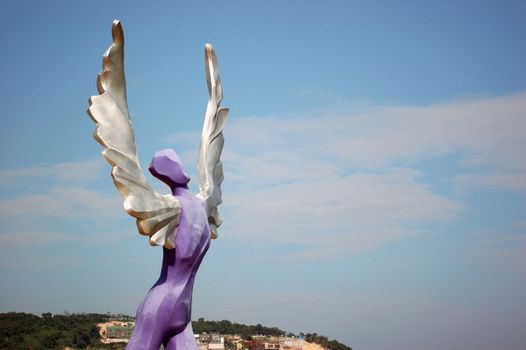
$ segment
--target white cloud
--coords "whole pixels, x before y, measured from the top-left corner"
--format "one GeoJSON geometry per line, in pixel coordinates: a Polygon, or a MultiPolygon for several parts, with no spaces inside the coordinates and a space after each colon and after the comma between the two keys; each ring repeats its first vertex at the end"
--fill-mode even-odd
{"type": "Polygon", "coordinates": [[[91,218],[96,220],[107,219],[118,216],[122,211],[122,202],[117,193],[107,193],[80,187],[68,187],[64,188],[54,187],[50,189],[43,188],[41,193],[29,194],[22,194],[9,199],[5,199],[0,202],[0,217],[2,220],[17,219],[23,219],[27,221],[58,219],[69,220],[73,218],[91,218]]]}
{"type": "Polygon", "coordinates": [[[46,244],[52,243],[60,241],[70,241],[75,239],[75,237],[67,234],[57,232],[45,231],[20,231],[16,232],[11,232],[4,234],[0,235],[0,246],[2,251],[7,251],[14,248],[18,248],[29,245],[30,246],[46,244]]]}
{"type": "Polygon", "coordinates": [[[508,225],[497,229],[484,229],[471,232],[472,244],[473,246],[471,255],[482,260],[490,269],[496,269],[500,272],[511,272],[526,279],[526,272],[523,267],[526,263],[526,223],[522,220],[518,221],[509,223],[508,225]]]}
{"type": "Polygon", "coordinates": [[[476,165],[499,166],[508,169],[526,170],[526,161],[521,153],[526,146],[526,138],[523,131],[526,127],[526,92],[518,95],[484,98],[425,106],[363,107],[358,110],[345,112],[316,112],[301,118],[246,118],[232,121],[225,131],[228,135],[226,148],[242,153],[256,149],[262,149],[289,154],[290,150],[299,151],[296,156],[307,162],[313,159],[325,159],[330,161],[341,162],[341,166],[365,169],[381,168],[402,162],[415,161],[455,153],[457,153],[464,165],[476,165]]]}
{"type": "Polygon", "coordinates": [[[89,245],[112,242],[117,242],[130,235],[125,232],[118,231],[96,232],[89,234],[79,235],[63,232],[35,229],[33,230],[21,228],[23,229],[14,230],[0,235],[0,251],[6,252],[23,247],[40,247],[44,245],[62,242],[72,242],[76,244],[89,245]]]}
{"type": "Polygon", "coordinates": [[[55,164],[13,169],[0,169],[0,190],[9,190],[22,188],[30,183],[37,184],[60,183],[60,185],[69,184],[84,184],[92,182],[99,178],[102,170],[105,164],[101,158],[93,160],[74,162],[67,162],[55,164]]]}
{"type": "MultiPolygon", "coordinates": [[[[509,96],[483,98],[426,106],[365,107],[345,112],[337,111],[315,112],[306,115],[262,118],[250,117],[230,120],[225,131],[226,141],[224,159],[226,176],[222,209],[226,215],[226,221],[222,229],[225,235],[250,240],[261,246],[295,245],[295,258],[310,259],[344,255],[372,248],[398,238],[428,232],[432,224],[455,219],[463,212],[465,204],[453,195],[437,191],[433,182],[425,178],[427,169],[418,164],[422,160],[446,159],[452,169],[443,181],[449,186],[458,188],[487,187],[522,191],[525,187],[526,161],[521,153],[526,147],[526,93],[509,96]]],[[[111,222],[116,217],[125,217],[117,191],[105,191],[91,188],[91,184],[106,183],[111,187],[104,162],[98,159],[94,161],[67,163],[23,169],[0,170],[0,188],[13,192],[21,182],[39,189],[30,193],[15,191],[0,203],[0,214],[6,226],[16,220],[17,228],[25,218],[29,223],[44,219],[58,222],[78,218],[96,218],[101,222],[111,222]]],[[[195,148],[197,137],[186,133],[167,137],[185,141],[195,148]]],[[[191,151],[184,150],[183,159],[194,158],[191,151]]]]}
{"type": "Polygon", "coordinates": [[[497,173],[475,174],[474,173],[458,175],[453,178],[454,183],[457,188],[461,190],[465,190],[473,188],[481,187],[503,189],[514,191],[526,191],[526,172],[520,172],[516,173],[497,173]]]}
{"type": "Polygon", "coordinates": [[[305,248],[296,256],[305,258],[335,256],[372,248],[389,240],[426,231],[431,223],[454,219],[466,204],[433,188],[436,183],[424,183],[420,176],[427,175],[418,162],[436,159],[447,162],[451,173],[440,180],[459,189],[486,187],[522,191],[526,186],[526,160],[523,155],[526,144],[526,92],[517,95],[475,99],[425,106],[368,107],[346,112],[325,111],[299,116],[260,118],[250,117],[231,120],[226,129],[224,209],[229,213],[224,228],[226,234],[258,241],[262,244],[292,244],[305,248]]]}
{"type": "Polygon", "coordinates": [[[63,163],[18,169],[0,169],[0,184],[2,199],[0,203],[0,219],[2,230],[0,234],[0,244],[4,252],[22,245],[40,246],[57,242],[87,243],[111,239],[107,234],[102,237],[99,231],[110,232],[118,230],[122,218],[126,217],[117,191],[106,191],[96,184],[98,180],[105,181],[111,187],[111,180],[107,173],[102,176],[105,163],[100,160],[90,160],[82,162],[63,163]]]}
{"type": "Polygon", "coordinates": [[[24,168],[0,170],[0,188],[3,198],[0,204],[0,216],[4,221],[10,218],[23,218],[29,220],[36,219],[92,217],[103,217],[107,218],[118,214],[122,209],[122,203],[117,191],[109,192],[93,185],[101,181],[111,186],[111,179],[109,175],[109,165],[101,159],[73,162],[69,162],[24,168]]]}
{"type": "Polygon", "coordinates": [[[265,189],[242,190],[231,194],[225,194],[225,200],[230,210],[225,234],[251,240],[305,246],[305,251],[295,255],[304,258],[337,256],[372,248],[389,240],[426,231],[421,224],[453,219],[461,210],[462,206],[456,202],[431,192],[426,186],[417,181],[418,173],[405,169],[395,169],[383,174],[355,174],[346,176],[328,175],[322,180],[312,180],[269,187],[265,189]]]}

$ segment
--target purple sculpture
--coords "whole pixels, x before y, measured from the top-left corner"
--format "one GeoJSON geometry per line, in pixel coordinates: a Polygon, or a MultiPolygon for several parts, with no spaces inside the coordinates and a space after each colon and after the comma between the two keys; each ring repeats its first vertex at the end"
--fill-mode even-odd
{"type": "Polygon", "coordinates": [[[196,197],[190,192],[187,185],[190,179],[183,169],[178,155],[170,149],[160,151],[155,154],[149,169],[152,174],[170,187],[172,194],[162,195],[153,190],[144,176],[137,156],[134,134],[127,106],[124,66],[124,37],[120,22],[115,20],[112,27],[113,42],[103,57],[103,69],[97,80],[99,95],[90,98],[88,113],[97,126],[93,136],[104,148],[102,154],[112,167],[112,178],[124,201],[124,207],[128,213],[137,219],[137,226],[140,233],[149,237],[150,245],[163,245],[163,263],[159,279],[149,291],[138,309],[135,328],[127,348],[131,350],[158,350],[162,344],[168,350],[197,348],[191,324],[192,291],[197,270],[210,245],[210,239],[217,237],[217,228],[223,221],[216,207],[221,203],[220,185],[223,180],[223,171],[220,157],[224,141],[222,133],[229,110],[219,106],[222,99],[222,91],[217,60],[211,44],[205,45],[205,61],[209,96],[201,139],[198,162],[199,192],[196,197]]]}

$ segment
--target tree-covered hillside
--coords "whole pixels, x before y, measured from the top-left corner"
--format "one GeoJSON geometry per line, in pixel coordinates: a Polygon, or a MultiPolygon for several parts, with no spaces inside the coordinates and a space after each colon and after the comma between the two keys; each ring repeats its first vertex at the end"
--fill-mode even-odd
{"type": "MultiPolygon", "coordinates": [[[[240,335],[242,338],[247,339],[254,335],[281,336],[296,336],[296,335],[282,330],[276,327],[267,327],[260,324],[254,325],[246,325],[237,323],[233,323],[227,320],[217,321],[208,321],[201,317],[198,321],[193,321],[192,325],[195,333],[208,332],[206,333],[216,332],[222,334],[233,334],[240,335]]],[[[329,340],[328,337],[316,333],[310,334],[301,333],[297,336],[303,337],[306,341],[319,344],[326,348],[333,350],[352,350],[351,348],[335,340],[329,340]]]]}
{"type": "MultiPolygon", "coordinates": [[[[97,313],[83,314],[53,315],[49,313],[45,313],[40,316],[24,313],[8,312],[10,313],[0,313],[0,349],[19,350],[30,350],[63,349],[67,346],[77,349],[123,349],[124,345],[105,345],[100,342],[99,328],[95,325],[114,319],[130,321],[132,317],[124,315],[95,314],[97,313]]],[[[227,320],[217,321],[209,321],[202,318],[192,323],[195,334],[203,332],[238,335],[245,339],[250,339],[255,335],[280,336],[296,336],[276,327],[267,327],[260,324],[254,325],[246,325],[232,322],[227,320]]],[[[351,348],[334,340],[330,340],[324,336],[316,334],[305,334],[301,333],[297,336],[303,337],[306,341],[317,343],[331,350],[352,350],[351,348]]]]}
{"type": "Polygon", "coordinates": [[[92,314],[53,315],[49,313],[45,313],[40,317],[33,314],[9,312],[0,314],[0,349],[61,349],[67,346],[83,349],[91,345],[98,344],[99,338],[99,330],[95,323],[104,322],[106,315],[92,314]]]}

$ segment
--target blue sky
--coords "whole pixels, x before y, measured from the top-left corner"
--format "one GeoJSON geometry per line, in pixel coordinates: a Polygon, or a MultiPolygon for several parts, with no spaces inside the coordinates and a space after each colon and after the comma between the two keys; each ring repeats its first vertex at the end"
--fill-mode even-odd
{"type": "MultiPolygon", "coordinates": [[[[325,1],[132,2],[8,1],[0,1],[1,136],[0,207],[0,311],[53,312],[119,312],[131,314],[158,275],[161,252],[136,233],[134,221],[126,215],[100,153],[100,146],[90,137],[94,126],[85,113],[88,97],[95,94],[102,54],[111,42],[111,21],[121,19],[126,37],[126,67],[129,106],[134,123],[140,159],[145,167],[157,149],[172,147],[180,154],[190,173],[195,174],[196,149],[207,97],[203,58],[204,42],[212,42],[218,55],[226,105],[232,109],[225,133],[224,223],[201,268],[195,288],[193,317],[272,325],[292,331],[317,332],[342,341],[358,349],[518,349],[526,347],[526,157],[526,40],[526,3],[519,1],[325,1]]],[[[150,178],[160,192],[168,190],[150,178]]]]}

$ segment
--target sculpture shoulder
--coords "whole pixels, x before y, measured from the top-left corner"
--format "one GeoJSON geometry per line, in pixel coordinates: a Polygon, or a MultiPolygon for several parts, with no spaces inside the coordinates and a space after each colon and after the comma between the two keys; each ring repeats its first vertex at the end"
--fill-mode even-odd
{"type": "Polygon", "coordinates": [[[181,216],[186,216],[187,219],[194,220],[202,220],[207,221],[206,206],[206,202],[201,199],[193,194],[189,190],[185,190],[175,194],[175,197],[180,201],[182,208],[181,216]]]}
{"type": "Polygon", "coordinates": [[[181,203],[183,207],[188,206],[190,206],[202,208],[206,211],[206,202],[197,196],[193,194],[188,190],[184,191],[186,192],[175,193],[174,195],[181,203]]]}

